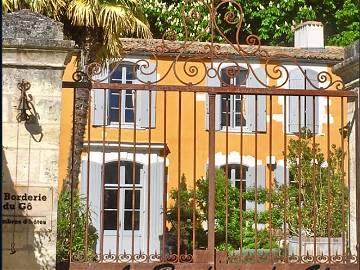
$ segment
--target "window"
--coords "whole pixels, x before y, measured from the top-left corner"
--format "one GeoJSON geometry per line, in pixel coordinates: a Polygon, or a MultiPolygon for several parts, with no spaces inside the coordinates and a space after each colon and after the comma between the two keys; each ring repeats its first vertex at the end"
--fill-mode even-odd
{"type": "Polygon", "coordinates": [[[118,163],[116,162],[106,163],[104,174],[105,172],[104,180],[105,184],[104,191],[104,213],[103,217],[104,223],[104,230],[117,230],[118,212],[118,191],[119,193],[118,186],[118,163]]]}
{"type": "MultiPolygon", "coordinates": [[[[266,95],[248,95],[232,94],[219,94],[215,96],[215,131],[225,130],[228,126],[230,132],[237,132],[242,130],[244,132],[266,132],[267,121],[266,120],[266,95]],[[255,112],[256,107],[257,107],[257,111],[255,112]]],[[[231,85],[238,86],[256,88],[265,88],[260,82],[266,83],[267,79],[264,68],[254,68],[250,71],[238,66],[232,66],[221,69],[220,72],[221,77],[219,80],[218,76],[211,77],[207,76],[207,85],[213,87],[218,87],[231,85]]],[[[209,105],[209,96],[206,94],[205,127],[208,131],[209,127],[209,114],[210,110],[209,105]]]]}
{"type": "MultiPolygon", "coordinates": [[[[119,117],[122,118],[121,122],[125,124],[129,124],[134,123],[134,98],[135,92],[132,90],[118,90],[120,91],[113,90],[109,90],[109,119],[110,123],[119,123],[119,117]],[[120,112],[120,108],[124,109],[120,112]],[[123,103],[119,106],[120,102],[123,103]]],[[[119,65],[110,77],[110,83],[114,83],[133,84],[136,77],[134,73],[136,69],[135,65],[131,64],[123,65],[119,65]]]]}
{"type": "MultiPolygon", "coordinates": [[[[246,190],[246,175],[248,171],[248,167],[244,166],[240,166],[239,164],[229,164],[227,168],[228,169],[228,173],[227,177],[230,181],[232,185],[236,187],[243,192],[247,191],[246,190]]],[[[242,196],[242,209],[246,211],[246,201],[242,196]]],[[[226,173],[226,167],[225,165],[221,167],[226,173]]]]}
{"type": "Polygon", "coordinates": [[[120,170],[125,172],[122,174],[118,173],[118,162],[105,163],[104,180],[105,184],[104,189],[104,205],[103,226],[104,230],[117,230],[119,205],[118,200],[119,194],[123,205],[123,209],[120,213],[123,224],[123,230],[132,230],[132,217],[134,213],[134,230],[139,230],[140,226],[140,207],[142,187],[141,184],[141,174],[142,165],[135,162],[135,177],[133,177],[133,162],[127,161],[120,161],[120,170]],[[119,180],[119,175],[123,176],[125,178],[119,180]],[[133,190],[133,182],[135,186],[135,190],[133,190]],[[133,194],[134,196],[134,208],[133,205],[133,194]]]}
{"type": "MultiPolygon", "coordinates": [[[[288,98],[288,106],[287,110],[288,114],[288,124],[287,131],[290,133],[298,133],[299,129],[304,129],[312,133],[319,133],[319,97],[307,96],[292,96],[288,98]]],[[[305,73],[308,79],[299,71],[295,70],[297,71],[290,72],[289,79],[289,89],[299,89],[310,90],[317,89],[314,87],[318,87],[317,73],[312,70],[305,70],[305,73]],[[310,84],[309,79],[311,82],[310,84]]]]}
{"type": "MultiPolygon", "coordinates": [[[[114,128],[123,127],[133,127],[134,125],[138,128],[155,128],[156,112],[156,89],[151,91],[145,90],[134,90],[130,89],[122,90],[92,89],[92,121],[94,126],[110,125],[114,128]]],[[[137,67],[136,63],[129,62],[125,62],[117,66],[115,70],[110,69],[112,73],[110,75],[107,70],[101,77],[102,78],[106,77],[108,73],[109,83],[134,84],[140,84],[144,82],[155,82],[156,80],[155,64],[150,63],[148,68],[142,68],[141,71],[137,67]]]]}
{"type": "MultiPolygon", "coordinates": [[[[230,95],[224,94],[226,95],[221,95],[221,127],[228,126],[232,128],[238,128],[241,126],[246,126],[246,121],[244,115],[244,96],[238,95],[230,95]]],[[[246,86],[246,76],[247,72],[245,69],[241,69],[234,67],[231,67],[222,69],[221,77],[223,85],[227,85],[246,86]]]]}

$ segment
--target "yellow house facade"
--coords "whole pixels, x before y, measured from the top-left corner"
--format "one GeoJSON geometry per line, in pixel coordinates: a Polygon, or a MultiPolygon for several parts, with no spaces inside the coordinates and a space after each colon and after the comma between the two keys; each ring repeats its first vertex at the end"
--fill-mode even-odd
{"type": "MultiPolygon", "coordinates": [[[[139,75],[145,81],[159,81],[150,92],[146,90],[92,89],[90,110],[88,115],[90,124],[86,126],[80,180],[80,192],[88,195],[92,209],[96,213],[93,222],[96,229],[105,231],[97,246],[97,252],[115,251],[116,247],[131,253],[131,232],[135,230],[135,250],[150,250],[150,253],[159,252],[164,208],[173,202],[164,199],[164,194],[177,187],[182,176],[186,177],[187,187],[192,188],[195,180],[206,176],[209,159],[209,98],[207,92],[180,91],[173,87],[166,90],[158,90],[156,86],[182,86],[181,80],[195,82],[200,87],[220,87],[223,83],[250,88],[263,88],[263,94],[256,95],[218,93],[215,98],[215,167],[226,169],[231,185],[246,187],[268,187],[276,181],[280,184],[291,180],[284,161],[284,152],[291,139],[298,139],[299,127],[310,129],[326,158],[329,144],[347,148],[339,131],[346,123],[346,99],[337,97],[318,97],[267,95],[267,88],[259,80],[270,86],[281,85],[283,78],[272,79],[276,74],[264,70],[274,71],[275,65],[265,67],[265,62],[252,58],[240,57],[232,52],[229,46],[220,46],[220,50],[226,58],[215,60],[214,65],[222,78],[205,76],[204,65],[211,65],[208,59],[185,60],[199,53],[195,44],[185,52],[185,57],[174,62],[174,55],[170,52],[157,59],[150,54],[134,53],[124,58],[114,71],[108,67],[97,78],[105,78],[104,83],[140,84],[139,75]],[[150,63],[149,70],[157,70],[153,73],[132,74],[141,70],[142,58],[150,63]],[[236,66],[238,71],[234,78],[230,78],[227,69],[236,66]],[[119,248],[113,240],[117,235],[122,239],[119,248]],[[189,76],[190,67],[199,71],[195,76],[189,76]],[[120,232],[118,232],[117,215],[120,211],[120,232]],[[247,71],[250,65],[253,71],[247,71]],[[135,214],[131,211],[135,205],[135,214]]],[[[282,89],[302,89],[309,92],[315,88],[326,84],[319,81],[316,74],[327,71],[334,79],[338,79],[331,71],[332,65],[340,61],[343,53],[342,48],[328,47],[321,50],[310,50],[298,48],[264,47],[272,55],[291,55],[288,59],[278,59],[289,73],[289,80],[283,85],[282,89]],[[299,65],[314,84],[310,85],[299,70],[299,65]]],[[[73,89],[64,89],[62,96],[62,111],[60,145],[60,181],[66,178],[71,145],[73,89]]],[[[125,39],[123,43],[125,50],[156,47],[162,41],[125,39]]],[[[69,81],[76,67],[75,57],[65,70],[64,81],[69,81]]],[[[254,203],[246,202],[244,208],[254,208],[254,203]]],[[[258,204],[257,210],[265,209],[264,205],[258,204]]]]}

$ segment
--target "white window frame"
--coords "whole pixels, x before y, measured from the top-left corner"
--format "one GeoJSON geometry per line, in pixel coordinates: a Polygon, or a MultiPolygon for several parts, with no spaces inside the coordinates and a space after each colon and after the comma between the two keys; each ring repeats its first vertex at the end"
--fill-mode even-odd
{"type": "MultiPolygon", "coordinates": [[[[136,124],[136,120],[134,110],[135,105],[136,107],[135,100],[135,90],[121,90],[117,91],[117,94],[112,93],[113,90],[108,90],[108,103],[107,114],[109,118],[109,127],[119,127],[119,121],[111,121],[111,116],[110,110],[114,109],[118,111],[120,108],[111,108],[111,98],[117,96],[118,99],[119,93],[121,93],[121,105],[120,103],[121,110],[121,120],[120,118],[122,128],[133,128],[136,124]],[[133,122],[126,122],[125,115],[126,109],[126,96],[129,95],[127,91],[132,91],[133,115],[133,122]]],[[[122,67],[121,74],[122,74],[121,79],[113,78],[110,76],[109,79],[110,83],[112,82],[125,84],[129,83],[134,84],[135,80],[134,76],[132,80],[127,78],[127,71],[128,67],[133,72],[133,66],[137,64],[130,62],[125,62],[117,67],[122,67]]]]}
{"type": "MultiPolygon", "coordinates": [[[[124,204],[125,200],[125,191],[128,190],[132,191],[133,187],[133,184],[126,184],[125,177],[120,177],[120,183],[110,184],[104,183],[104,192],[107,190],[117,190],[117,192],[120,192],[120,198],[121,202],[118,204],[116,209],[108,208],[104,207],[104,211],[114,211],[118,212],[120,204],[123,204],[120,218],[120,222],[124,227],[125,221],[125,211],[129,211],[129,209],[126,209],[124,204]]],[[[134,229],[134,231],[141,231],[141,225],[143,218],[141,214],[144,210],[142,206],[144,202],[144,189],[141,172],[140,168],[139,175],[139,183],[135,183],[135,191],[140,191],[140,209],[135,209],[135,213],[138,210],[140,219],[139,222],[139,229],[134,229]]],[[[120,169],[124,166],[126,171],[126,165],[134,163],[132,161],[122,160],[116,160],[114,161],[110,161],[105,163],[104,167],[106,171],[106,166],[112,163],[116,163],[116,165],[119,168],[118,162],[123,162],[127,164],[120,165],[120,169]]],[[[144,166],[143,164],[136,162],[134,166],[144,166]]],[[[105,224],[105,218],[103,215],[103,224],[105,224]]],[[[105,230],[105,228],[102,229],[106,231],[110,229],[105,230]]],[[[122,229],[125,231],[130,231],[128,230],[122,229]]]]}
{"type": "MultiPolygon", "coordinates": [[[[230,124],[227,128],[226,125],[221,124],[221,131],[226,131],[226,130],[239,132],[241,129],[241,125],[237,126],[235,124],[235,114],[239,114],[241,118],[241,112],[244,112],[244,107],[246,103],[246,97],[244,94],[241,101],[241,95],[239,94],[228,94],[229,98],[230,107],[229,112],[230,120],[230,124]],[[237,100],[236,96],[240,96],[238,100],[243,103],[241,104],[240,105],[240,112],[236,112],[235,105],[236,107],[236,100],[237,100]]],[[[248,77],[247,79],[240,84],[241,82],[240,81],[238,85],[237,78],[233,77],[228,79],[230,80],[230,85],[247,86],[248,77]]],[[[222,115],[226,113],[222,105],[222,100],[225,99],[227,94],[221,94],[221,103],[220,118],[222,123],[222,115]]],[[[221,72],[224,72],[227,68],[236,67],[240,68],[240,72],[242,71],[247,72],[247,69],[241,66],[233,66],[229,65],[221,69],[221,72]]],[[[245,121],[244,122],[242,126],[243,133],[244,132],[249,132],[249,130],[247,126],[246,125],[246,119],[243,115],[245,121]]]]}
{"type": "MultiPolygon", "coordinates": [[[[82,156],[82,166],[80,187],[82,196],[87,196],[87,181],[89,181],[89,186],[90,190],[89,197],[90,201],[89,204],[92,209],[96,209],[93,214],[94,220],[94,225],[97,231],[100,232],[101,214],[101,200],[104,187],[101,183],[103,169],[105,164],[120,161],[134,163],[144,166],[140,170],[140,180],[139,184],[135,184],[135,190],[141,189],[140,194],[140,219],[139,230],[134,230],[136,239],[139,237],[142,239],[139,243],[141,251],[146,248],[147,233],[145,226],[147,218],[147,209],[146,200],[149,188],[147,180],[149,169],[148,144],[138,144],[135,158],[133,152],[133,144],[129,143],[124,143],[120,145],[122,150],[119,157],[119,145],[116,143],[110,143],[107,147],[107,151],[103,152],[101,142],[91,142],[92,150],[89,155],[91,175],[87,180],[88,159],[87,155],[82,156]],[[99,166],[96,171],[92,171],[92,164],[99,166]]],[[[151,203],[153,208],[151,208],[150,224],[162,224],[163,198],[163,189],[156,190],[156,186],[163,186],[164,177],[163,174],[163,162],[165,162],[160,153],[164,150],[161,144],[152,146],[150,163],[152,167],[151,170],[151,203]]],[[[150,239],[150,249],[152,253],[159,249],[160,243],[158,240],[162,232],[161,227],[151,226],[150,239]]],[[[132,190],[132,183],[125,184],[125,177],[120,177],[120,190],[128,189],[132,190]]],[[[104,238],[109,239],[116,234],[116,230],[104,230],[104,238]]],[[[131,237],[132,230],[121,230],[122,236],[131,237]]],[[[123,212],[125,195],[120,193],[120,204],[123,212]]],[[[109,189],[118,189],[118,184],[108,184],[109,189]]],[[[122,228],[124,225],[123,214],[119,221],[122,228]]],[[[100,243],[98,238],[96,249],[99,252],[100,243]]],[[[113,244],[106,242],[108,246],[113,244]]]]}
{"type": "MultiPolygon", "coordinates": [[[[291,106],[290,105],[291,101],[289,96],[286,97],[286,114],[285,133],[288,135],[294,135],[294,136],[298,135],[298,131],[293,133],[290,129],[290,110],[291,106]]],[[[315,131],[315,135],[319,135],[322,134],[321,131],[321,120],[320,118],[321,112],[320,108],[321,104],[321,97],[315,97],[315,114],[317,113],[318,117],[317,122],[318,127],[316,133],[315,131]],[[316,102],[316,98],[319,100],[316,102]]],[[[323,70],[319,70],[315,67],[307,66],[308,67],[303,67],[304,72],[310,71],[318,73],[319,73],[323,70]]],[[[296,71],[301,72],[301,71],[295,68],[296,69],[289,70],[289,78],[287,83],[287,87],[288,89],[292,89],[290,87],[291,73],[296,71]]],[[[306,96],[301,96],[300,100],[301,104],[301,107],[304,107],[306,103],[303,101],[306,101],[306,96]]],[[[304,121],[306,112],[306,108],[304,108],[303,113],[300,117],[300,121],[304,121]]],[[[304,76],[303,81],[304,79],[304,89],[302,90],[306,91],[306,85],[307,81],[304,76]]],[[[302,128],[306,125],[302,124],[301,127],[302,128]]],[[[307,89],[311,91],[313,89],[307,89]]],[[[319,88],[320,84],[320,82],[318,86],[319,88]]]]}
{"type": "MultiPolygon", "coordinates": [[[[230,180],[231,184],[232,187],[236,187],[236,183],[239,182],[241,186],[243,182],[244,184],[245,182],[245,190],[243,187],[242,191],[243,193],[246,192],[246,188],[248,185],[246,177],[246,173],[249,168],[248,166],[234,163],[229,163],[231,164],[228,164],[228,169],[230,169],[230,172],[229,172],[231,176],[228,180],[230,180]],[[236,176],[236,169],[240,169],[239,170],[239,175],[241,179],[237,179],[236,176]],[[232,166],[238,166],[238,168],[229,168],[232,166]],[[243,175],[240,174],[241,172],[241,167],[239,166],[242,166],[243,170],[242,168],[243,175]],[[245,171],[245,178],[241,178],[244,174],[245,171]]],[[[243,197],[242,199],[244,203],[245,201],[245,205],[243,202],[243,210],[246,210],[246,201],[243,197]]],[[[225,174],[226,165],[222,165],[221,167],[224,171],[225,174]]],[[[240,192],[240,187],[239,190],[240,192]]]]}

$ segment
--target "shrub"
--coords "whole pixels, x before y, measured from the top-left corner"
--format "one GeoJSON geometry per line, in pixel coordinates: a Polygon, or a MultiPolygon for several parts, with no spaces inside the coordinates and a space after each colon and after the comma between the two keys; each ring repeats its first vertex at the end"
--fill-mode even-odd
{"type": "Polygon", "coordinates": [[[77,190],[73,190],[73,200],[72,204],[73,213],[71,217],[71,191],[64,187],[59,196],[58,205],[57,234],[57,249],[56,256],[57,262],[65,262],[69,261],[70,241],[70,221],[72,220],[73,231],[72,252],[74,256],[81,257],[87,256],[89,260],[93,260],[96,254],[95,251],[96,242],[98,237],[95,229],[92,225],[91,219],[90,210],[86,208],[86,203],[77,190]],[[87,250],[85,246],[86,221],[88,224],[88,233],[87,237],[88,241],[87,250]],[[88,215],[85,214],[88,210],[88,215]]]}
{"type": "MultiPolygon", "coordinates": [[[[260,228],[255,232],[254,221],[255,214],[254,210],[242,210],[242,225],[240,225],[239,190],[228,182],[228,210],[227,237],[228,241],[226,245],[226,202],[225,198],[226,190],[226,178],[222,169],[216,170],[215,221],[215,242],[217,250],[224,250],[231,251],[240,249],[240,226],[242,226],[242,249],[265,248],[270,248],[270,232],[267,226],[260,228]],[[257,245],[255,248],[255,234],[257,241],[257,245]]],[[[177,217],[178,205],[180,205],[180,228],[181,239],[191,239],[186,242],[186,249],[182,240],[181,252],[185,250],[190,253],[192,249],[192,237],[193,221],[192,217],[193,209],[193,190],[187,188],[185,176],[182,176],[179,191],[180,204],[178,202],[178,189],[172,189],[170,192],[170,199],[175,203],[169,207],[167,215],[167,220],[171,225],[169,233],[172,239],[172,245],[176,248],[176,242],[178,223],[177,217]]],[[[196,242],[195,246],[199,248],[207,246],[207,231],[202,225],[207,222],[208,210],[208,178],[202,178],[196,181],[196,219],[195,223],[196,237],[196,242]]],[[[269,224],[269,211],[266,210],[261,212],[257,212],[258,223],[269,224]]],[[[272,222],[273,228],[278,227],[282,224],[278,210],[273,209],[272,222]]],[[[263,187],[257,189],[259,196],[258,204],[266,202],[266,191],[263,187]]],[[[243,193],[248,201],[253,201],[255,189],[249,189],[243,193]]],[[[278,247],[275,236],[273,236],[272,248],[278,247]]]]}
{"type": "Polygon", "coordinates": [[[315,234],[319,237],[339,237],[346,228],[347,221],[342,219],[342,212],[344,208],[344,215],[346,220],[348,208],[348,190],[344,183],[345,175],[341,168],[344,160],[345,153],[333,144],[330,148],[326,159],[318,144],[313,145],[311,135],[303,129],[300,140],[291,139],[289,143],[288,166],[289,170],[290,184],[287,186],[282,185],[277,190],[275,196],[277,200],[275,204],[282,209],[287,209],[289,230],[292,235],[299,235],[301,228],[301,233],[310,236],[315,234]],[[301,225],[299,219],[300,209],[301,211],[301,225]],[[289,199],[285,201],[286,191],[289,199]]]}

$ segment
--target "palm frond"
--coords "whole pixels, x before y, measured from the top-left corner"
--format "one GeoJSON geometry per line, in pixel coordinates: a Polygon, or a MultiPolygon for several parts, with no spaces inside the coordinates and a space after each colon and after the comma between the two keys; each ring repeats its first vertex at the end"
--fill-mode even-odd
{"type": "Polygon", "coordinates": [[[79,32],[84,35],[79,38],[76,31],[72,31],[70,37],[78,42],[82,47],[90,50],[102,60],[120,56],[122,48],[121,37],[134,36],[144,38],[150,38],[152,35],[145,15],[142,9],[142,0],[3,0],[2,7],[4,13],[21,9],[26,8],[53,18],[59,21],[65,22],[65,27],[75,26],[75,29],[83,29],[79,32]]]}
{"type": "Polygon", "coordinates": [[[67,13],[68,18],[69,18],[74,25],[83,26],[87,26],[94,27],[98,24],[96,15],[97,15],[98,4],[98,0],[74,0],[70,2],[67,13]]]}
{"type": "Polygon", "coordinates": [[[66,7],[66,1],[64,0],[33,0],[31,1],[27,1],[30,9],[38,13],[44,14],[44,15],[48,16],[48,17],[59,18],[62,9],[66,7]]]}
{"type": "Polygon", "coordinates": [[[148,25],[148,24],[141,20],[135,17],[135,21],[133,25],[133,26],[136,30],[135,32],[137,37],[148,38],[152,38],[152,34],[148,25]]]}
{"type": "MultiPolygon", "coordinates": [[[[128,1],[120,1],[125,3],[121,4],[114,5],[107,2],[100,5],[99,21],[99,25],[105,29],[109,29],[114,34],[120,36],[125,36],[134,35],[138,37],[143,37],[147,38],[152,36],[145,16],[139,11],[138,7],[129,5],[128,1]]],[[[138,2],[133,0],[132,2],[138,2]]]]}
{"type": "Polygon", "coordinates": [[[131,14],[129,14],[127,6],[117,5],[115,6],[107,3],[105,4],[100,5],[99,20],[99,26],[105,29],[106,29],[112,33],[128,32],[130,27],[131,27],[131,14]]]}
{"type": "Polygon", "coordinates": [[[15,0],[14,1],[10,0],[3,0],[2,3],[2,14],[6,14],[9,10],[10,11],[16,10],[19,5],[19,1],[15,0]]]}

